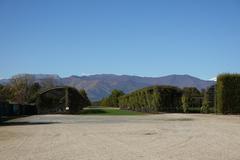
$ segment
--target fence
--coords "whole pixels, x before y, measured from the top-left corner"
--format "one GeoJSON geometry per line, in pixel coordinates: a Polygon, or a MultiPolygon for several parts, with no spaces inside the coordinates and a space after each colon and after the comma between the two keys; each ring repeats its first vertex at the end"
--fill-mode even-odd
{"type": "Polygon", "coordinates": [[[35,105],[31,104],[20,104],[5,102],[0,102],[0,116],[9,116],[26,115],[32,115],[37,114],[37,109],[35,105]]]}

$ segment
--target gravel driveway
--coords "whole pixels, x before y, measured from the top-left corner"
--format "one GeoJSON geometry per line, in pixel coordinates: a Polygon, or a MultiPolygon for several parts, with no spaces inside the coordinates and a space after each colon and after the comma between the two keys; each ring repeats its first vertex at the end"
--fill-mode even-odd
{"type": "Polygon", "coordinates": [[[41,115],[33,116],[12,120],[0,125],[0,160],[140,160],[234,160],[240,160],[240,116],[207,115],[193,114],[160,114],[158,115],[126,116],[92,116],[70,115],[41,115]]]}

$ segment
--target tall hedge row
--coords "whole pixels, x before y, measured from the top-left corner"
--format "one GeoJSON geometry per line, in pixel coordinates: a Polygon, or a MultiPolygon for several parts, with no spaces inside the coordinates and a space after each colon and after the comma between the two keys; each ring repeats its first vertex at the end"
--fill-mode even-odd
{"type": "Polygon", "coordinates": [[[236,113],[240,113],[240,74],[222,74],[217,77],[216,97],[217,103],[216,108],[216,112],[219,113],[225,114],[236,113]]]}
{"type": "Polygon", "coordinates": [[[126,95],[120,97],[119,100],[119,106],[121,109],[125,109],[130,110],[142,112],[176,112],[180,110],[181,106],[181,97],[182,93],[180,89],[176,87],[168,86],[153,86],[151,87],[147,87],[136,91],[126,95]]]}

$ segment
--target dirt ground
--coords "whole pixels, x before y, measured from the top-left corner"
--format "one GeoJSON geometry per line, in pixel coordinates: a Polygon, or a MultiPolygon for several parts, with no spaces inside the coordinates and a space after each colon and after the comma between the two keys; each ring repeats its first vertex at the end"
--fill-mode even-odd
{"type": "Polygon", "coordinates": [[[161,114],[159,115],[125,116],[96,116],[62,115],[43,115],[33,116],[12,120],[0,125],[0,160],[240,160],[240,116],[205,115],[195,114],[161,114]]]}

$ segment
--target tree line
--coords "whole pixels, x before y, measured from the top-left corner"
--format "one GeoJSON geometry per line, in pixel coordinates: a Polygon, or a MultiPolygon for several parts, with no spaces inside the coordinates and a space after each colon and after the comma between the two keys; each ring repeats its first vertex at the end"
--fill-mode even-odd
{"type": "MultiPolygon", "coordinates": [[[[39,93],[45,90],[51,89],[52,88],[57,87],[57,83],[56,83],[54,78],[47,78],[40,80],[42,81],[37,81],[33,75],[27,74],[20,74],[22,75],[18,75],[11,77],[10,82],[5,85],[0,85],[0,101],[5,102],[14,102],[20,104],[36,103],[35,102],[39,93]]],[[[86,100],[86,104],[87,102],[90,106],[90,101],[87,96],[87,94],[84,89],[80,89],[79,92],[86,100]]]]}

